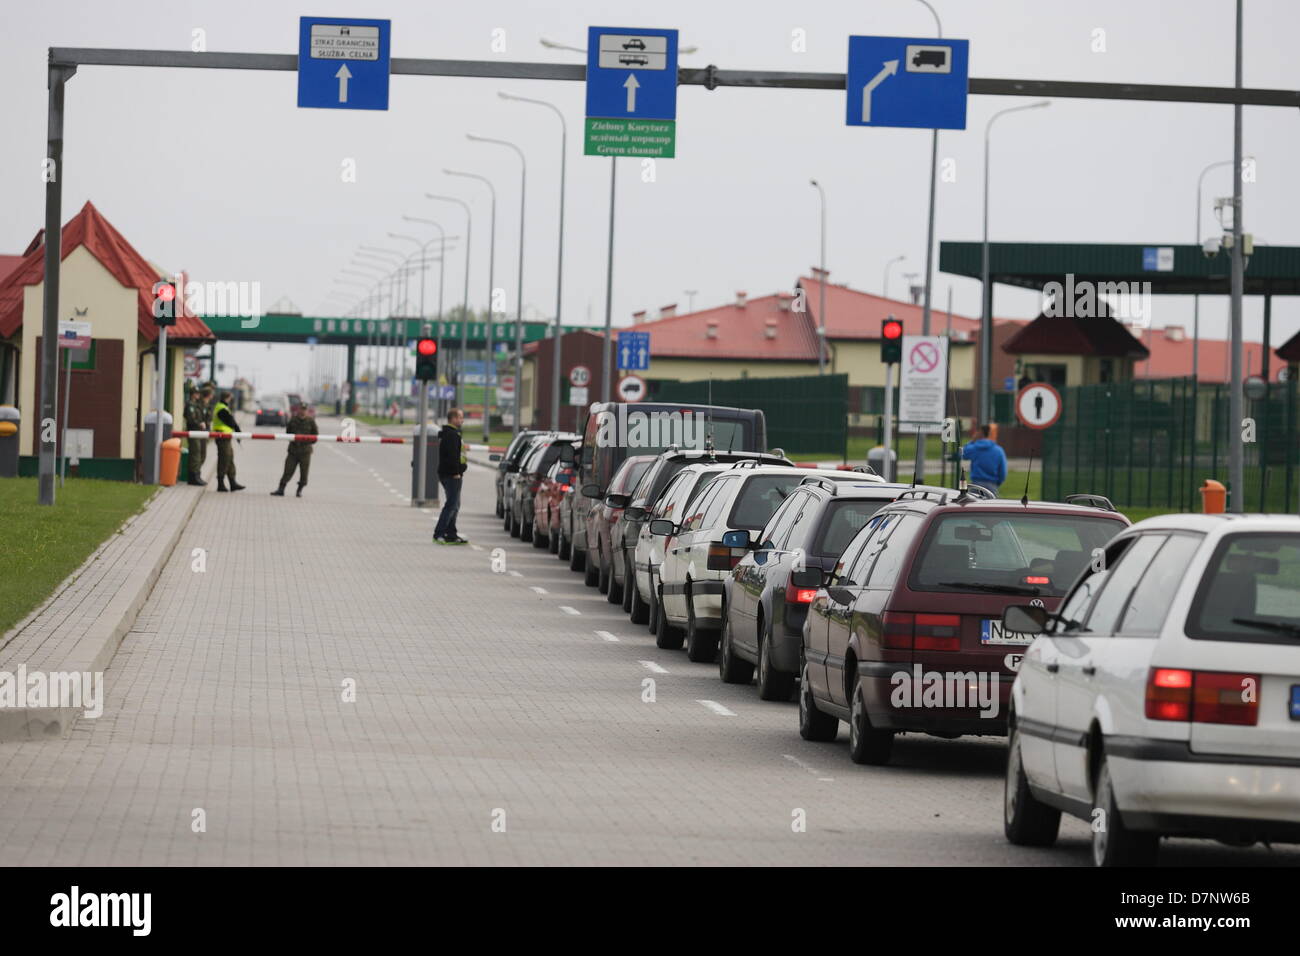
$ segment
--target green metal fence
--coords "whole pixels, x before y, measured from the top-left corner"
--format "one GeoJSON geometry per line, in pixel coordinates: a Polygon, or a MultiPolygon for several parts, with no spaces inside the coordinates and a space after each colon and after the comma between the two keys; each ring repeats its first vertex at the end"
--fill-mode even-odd
{"type": "Polygon", "coordinates": [[[1294,513],[1300,510],[1300,398],[1296,380],[1269,384],[1265,398],[1243,401],[1245,423],[1232,428],[1228,419],[1229,385],[1196,384],[1190,377],[1071,387],[1062,391],[1063,411],[1059,422],[1043,434],[1043,496],[1052,501],[1077,491],[1104,494],[1118,506],[1189,511],[1202,510],[1197,489],[1207,477],[1227,484],[1230,441],[1242,441],[1244,452],[1243,510],[1294,513]]]}
{"type": "Polygon", "coordinates": [[[705,404],[760,409],[765,413],[768,448],[780,448],[789,453],[822,453],[842,457],[847,451],[848,379],[846,374],[818,376],[802,376],[701,381],[660,381],[653,384],[651,400],[692,404],[705,404]]]}

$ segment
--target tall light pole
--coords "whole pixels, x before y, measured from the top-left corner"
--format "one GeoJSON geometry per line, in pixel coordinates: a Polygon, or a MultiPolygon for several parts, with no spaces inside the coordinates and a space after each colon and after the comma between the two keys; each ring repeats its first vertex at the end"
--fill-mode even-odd
{"type": "Polygon", "coordinates": [[[513,434],[518,435],[521,425],[523,322],[522,305],[524,271],[526,191],[526,158],[522,150],[516,144],[502,140],[480,136],[471,133],[466,135],[471,141],[497,145],[510,149],[517,155],[521,163],[520,231],[519,242],[514,362],[515,376],[513,427],[513,434]]]}
{"type": "MultiPolygon", "coordinates": [[[[437,318],[441,326],[443,315],[444,292],[445,286],[446,238],[445,229],[437,221],[403,214],[402,220],[432,226],[438,230],[440,246],[438,261],[439,267],[437,318]]],[[[444,408],[441,392],[442,384],[441,379],[446,362],[440,329],[437,338],[438,350],[436,364],[439,379],[438,383],[439,393],[435,412],[441,416],[444,408]]],[[[421,316],[424,320],[424,287],[422,274],[421,295],[421,316]]]]}
{"type": "Polygon", "coordinates": [[[459,198],[435,194],[426,193],[426,199],[455,203],[465,211],[466,218],[465,274],[464,279],[459,368],[457,378],[455,403],[463,412],[464,404],[464,385],[468,336],[468,326],[470,319],[468,303],[472,242],[472,214],[469,205],[459,198]]]}
{"type": "MultiPolygon", "coordinates": [[[[931,290],[932,284],[937,172],[937,143],[938,129],[932,129],[931,163],[929,182],[929,205],[926,254],[922,334],[928,336],[930,332],[931,316],[931,290]]],[[[927,0],[917,0],[928,9],[934,18],[936,26],[936,36],[941,39],[943,35],[941,22],[937,13],[927,0]]]]}
{"type": "Polygon", "coordinates": [[[495,248],[495,218],[496,194],[494,186],[488,178],[474,173],[444,169],[443,174],[473,179],[483,183],[488,187],[491,198],[489,268],[489,290],[488,295],[486,331],[487,359],[485,363],[482,424],[484,442],[488,443],[490,439],[490,403],[489,398],[494,362],[492,353],[493,327],[493,303],[495,248]]]}
{"type": "Polygon", "coordinates": [[[986,125],[984,140],[984,175],[982,261],[981,270],[981,310],[978,419],[982,425],[990,422],[992,397],[991,381],[992,333],[991,329],[992,295],[990,276],[988,231],[989,215],[990,149],[990,135],[993,124],[1000,117],[1010,113],[1048,107],[1051,101],[1044,100],[1027,105],[1004,109],[991,116],[986,125]]]}
{"type": "MultiPolygon", "coordinates": [[[[1211,171],[1215,169],[1235,165],[1233,160],[1212,163],[1203,168],[1198,177],[1196,204],[1196,224],[1194,240],[1197,247],[1201,246],[1202,198],[1204,177],[1211,171]]],[[[1199,295],[1194,295],[1193,336],[1193,354],[1192,373],[1194,388],[1198,380],[1199,370],[1199,295]]],[[[1235,175],[1242,175],[1239,168],[1235,175]]],[[[1243,157],[1248,160],[1254,157],[1243,157]]]]}
{"type": "MultiPolygon", "coordinates": [[[[406,256],[398,250],[384,247],[362,245],[358,255],[369,254],[373,259],[387,256],[395,258],[389,278],[389,305],[387,316],[381,317],[380,335],[381,341],[379,352],[381,368],[379,377],[382,377],[382,364],[386,362],[391,364],[393,360],[392,352],[395,339],[393,319],[398,309],[398,299],[397,284],[401,265],[405,262],[406,256]]],[[[389,386],[383,389],[380,410],[381,414],[388,403],[392,390],[392,381],[389,386]]]]}
{"type": "Polygon", "coordinates": [[[825,340],[826,334],[825,291],[827,279],[826,262],[826,201],[824,189],[816,179],[810,179],[810,184],[817,189],[820,197],[821,216],[820,241],[820,264],[818,324],[816,331],[818,339],[818,360],[819,374],[825,374],[825,340]]]}
{"type": "MultiPolygon", "coordinates": [[[[1242,185],[1240,171],[1242,163],[1242,106],[1239,100],[1234,104],[1233,187],[1233,242],[1231,252],[1231,299],[1230,322],[1231,356],[1231,380],[1229,400],[1229,511],[1241,514],[1244,510],[1244,451],[1241,436],[1243,406],[1242,383],[1242,301],[1244,285],[1242,185]]],[[[1235,89],[1240,93],[1243,77],[1243,0],[1237,0],[1235,24],[1235,89]]]]}
{"type": "Polygon", "coordinates": [[[884,270],[884,277],[882,287],[882,298],[889,299],[888,293],[890,270],[893,265],[903,261],[907,258],[903,255],[899,255],[887,261],[884,270]]]}
{"type": "Polygon", "coordinates": [[[562,111],[553,104],[546,101],[520,96],[502,91],[497,94],[503,99],[547,107],[558,116],[561,126],[559,211],[558,218],[558,248],[556,294],[556,311],[554,321],[552,374],[551,429],[558,431],[560,426],[562,360],[561,356],[562,328],[561,318],[562,304],[565,197],[567,145],[567,125],[562,111]]]}

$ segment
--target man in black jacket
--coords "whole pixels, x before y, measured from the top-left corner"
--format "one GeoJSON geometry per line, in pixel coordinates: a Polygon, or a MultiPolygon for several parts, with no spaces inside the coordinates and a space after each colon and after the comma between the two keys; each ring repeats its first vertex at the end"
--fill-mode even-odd
{"type": "Polygon", "coordinates": [[[438,471],[439,481],[444,493],[444,501],[433,537],[434,542],[440,544],[468,544],[467,539],[459,537],[456,528],[456,519],[459,508],[463,476],[467,468],[467,459],[460,429],[463,422],[463,411],[454,408],[449,411],[447,421],[439,433],[439,452],[438,471]]]}

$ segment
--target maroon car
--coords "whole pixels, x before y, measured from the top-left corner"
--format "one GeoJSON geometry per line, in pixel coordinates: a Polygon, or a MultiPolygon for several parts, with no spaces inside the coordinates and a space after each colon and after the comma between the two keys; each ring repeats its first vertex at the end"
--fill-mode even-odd
{"type": "Polygon", "coordinates": [[[557,553],[560,541],[561,502],[565,494],[571,490],[577,464],[555,460],[543,478],[534,497],[533,544],[539,548],[548,548],[552,554],[557,553]]]}
{"type": "Polygon", "coordinates": [[[652,454],[627,457],[614,473],[609,485],[601,496],[598,486],[592,483],[582,487],[582,494],[590,498],[598,498],[599,502],[592,507],[587,516],[586,540],[588,544],[584,583],[590,586],[597,586],[602,594],[609,594],[612,563],[612,532],[631,494],[644,474],[658,456],[652,454]],[[612,496],[618,496],[615,500],[618,504],[611,504],[612,496]]]}
{"type": "Polygon", "coordinates": [[[1054,611],[1078,575],[1129,522],[1102,497],[1071,495],[1092,505],[981,499],[972,494],[914,489],[877,511],[851,540],[827,578],[818,570],[791,573],[792,584],[819,587],[804,623],[800,665],[799,719],[801,736],[808,740],[834,740],[840,719],[850,723],[850,756],[857,763],[883,764],[889,761],[895,734],[913,731],[951,739],[963,735],[1006,735],[1009,694],[1023,654],[1035,635],[1007,632],[1001,617],[1007,605],[1029,603],[1054,611]]]}

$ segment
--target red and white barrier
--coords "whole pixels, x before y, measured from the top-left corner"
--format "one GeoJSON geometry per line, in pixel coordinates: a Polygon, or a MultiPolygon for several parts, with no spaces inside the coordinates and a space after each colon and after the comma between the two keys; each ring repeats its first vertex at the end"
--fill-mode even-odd
{"type": "MultiPolygon", "coordinates": [[[[344,443],[415,444],[416,438],[410,437],[319,435],[305,435],[286,433],[256,433],[234,432],[192,431],[172,431],[171,436],[178,438],[209,439],[229,439],[274,440],[304,443],[336,442],[344,443]]],[[[500,453],[505,451],[504,447],[465,443],[466,450],[472,451],[500,453]]]]}

